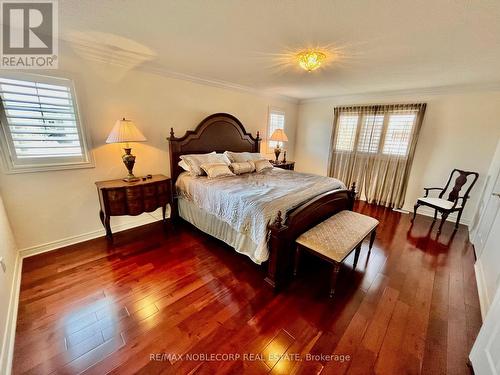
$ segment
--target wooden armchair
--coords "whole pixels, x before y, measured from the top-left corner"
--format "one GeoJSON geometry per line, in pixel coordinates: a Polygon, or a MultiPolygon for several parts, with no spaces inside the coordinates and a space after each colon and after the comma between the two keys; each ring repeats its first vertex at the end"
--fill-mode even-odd
{"type": "Polygon", "coordinates": [[[476,172],[470,172],[457,169],[453,169],[447,182],[444,188],[439,188],[435,187],[429,188],[424,188],[425,192],[424,197],[419,198],[414,206],[414,215],[412,221],[415,219],[418,207],[421,205],[429,206],[435,210],[434,215],[434,221],[436,220],[438,211],[441,212],[442,217],[438,232],[440,233],[443,225],[450,213],[454,212],[458,212],[458,214],[455,226],[455,230],[458,229],[463,210],[469,197],[470,192],[480,175],[476,172]],[[449,187],[454,175],[457,175],[457,177],[447,199],[443,198],[449,187]],[[460,196],[459,194],[463,186],[467,183],[470,175],[472,180],[464,195],[460,196]],[[429,192],[432,190],[437,190],[441,191],[437,198],[429,197],[429,192]]]}

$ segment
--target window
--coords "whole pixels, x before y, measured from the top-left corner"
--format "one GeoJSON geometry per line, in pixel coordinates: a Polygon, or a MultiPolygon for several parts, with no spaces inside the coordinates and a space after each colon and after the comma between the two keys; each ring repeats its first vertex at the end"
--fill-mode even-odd
{"type": "Polygon", "coordinates": [[[328,175],[339,179],[349,186],[356,181],[360,192],[369,203],[380,204],[389,207],[401,208],[404,203],[410,168],[426,109],[426,103],[408,104],[360,105],[338,107],[334,108],[334,131],[330,151],[328,169],[328,175]]]}
{"type": "Polygon", "coordinates": [[[81,124],[79,120],[73,85],[70,80],[58,78],[30,75],[10,75],[0,74],[0,110],[1,136],[3,156],[9,171],[14,172],[48,170],[87,167],[92,165],[90,155],[81,124]]]}
{"type": "MultiPolygon", "coordinates": [[[[284,131],[285,125],[285,112],[280,110],[271,109],[269,110],[268,127],[268,138],[270,138],[274,131],[278,129],[283,129],[284,131]]],[[[277,141],[270,141],[269,139],[268,143],[270,150],[276,147],[278,143],[277,141]]]]}
{"type": "Polygon", "coordinates": [[[338,128],[337,139],[335,149],[339,151],[352,151],[353,149],[356,133],[358,121],[358,115],[340,115],[338,124],[338,128]]]}

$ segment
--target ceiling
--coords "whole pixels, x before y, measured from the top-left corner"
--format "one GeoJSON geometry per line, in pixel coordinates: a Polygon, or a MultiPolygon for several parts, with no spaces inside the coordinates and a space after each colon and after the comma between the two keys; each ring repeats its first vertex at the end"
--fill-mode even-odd
{"type": "Polygon", "coordinates": [[[500,82],[500,1],[496,0],[291,0],[193,0],[185,1],[148,0],[67,0],[59,2],[59,36],[72,48],[86,58],[128,65],[132,68],[175,74],[300,99],[371,92],[500,82]],[[328,65],[309,74],[293,64],[287,64],[289,54],[300,48],[326,45],[334,56],[328,65]]]}

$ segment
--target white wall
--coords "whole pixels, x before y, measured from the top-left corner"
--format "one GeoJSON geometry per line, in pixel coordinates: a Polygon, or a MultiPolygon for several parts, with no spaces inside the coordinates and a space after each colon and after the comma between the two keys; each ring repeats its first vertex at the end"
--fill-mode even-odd
{"type": "MultiPolygon", "coordinates": [[[[133,152],[137,157],[134,173],[138,175],[161,173],[169,175],[168,143],[166,139],[172,126],[180,137],[187,129],[193,129],[204,117],[217,112],[228,112],[240,119],[248,131],[254,133],[259,129],[262,137],[266,135],[268,107],[272,106],[284,109],[287,117],[288,150],[289,158],[293,159],[297,104],[293,102],[236,90],[205,85],[138,70],[118,71],[120,67],[107,67],[70,56],[63,56],[60,60],[63,68],[46,73],[74,79],[81,116],[91,135],[96,168],[47,172],[15,174],[0,173],[0,186],[19,249],[25,249],[47,244],[48,248],[102,234],[102,227],[98,215],[99,206],[94,181],[119,178],[127,174],[121,159],[122,150],[119,145],[106,145],[104,142],[115,121],[124,116],[133,119],[149,141],[133,145],[133,152]]],[[[111,223],[123,225],[144,223],[141,218],[123,217],[112,217],[111,223]]],[[[265,151],[265,141],[262,146],[265,151]]]]}
{"type": "Polygon", "coordinates": [[[408,185],[404,208],[411,211],[416,200],[423,192],[423,186],[443,186],[452,169],[457,168],[479,172],[480,178],[472,193],[463,215],[462,223],[470,222],[475,211],[488,169],[500,132],[500,91],[476,90],[462,93],[442,93],[410,94],[385,93],[323,99],[301,102],[299,108],[295,153],[297,162],[296,169],[326,175],[333,118],[333,108],[338,105],[419,102],[424,102],[428,104],[416,151],[408,185]]]}
{"type": "Polygon", "coordinates": [[[3,257],[6,268],[5,273],[0,266],[0,373],[7,373],[8,350],[11,336],[13,327],[12,323],[14,309],[13,307],[16,303],[15,299],[17,291],[13,289],[15,278],[17,277],[16,270],[18,270],[17,263],[19,259],[14,239],[4,207],[2,198],[0,195],[0,257],[3,257]]]}

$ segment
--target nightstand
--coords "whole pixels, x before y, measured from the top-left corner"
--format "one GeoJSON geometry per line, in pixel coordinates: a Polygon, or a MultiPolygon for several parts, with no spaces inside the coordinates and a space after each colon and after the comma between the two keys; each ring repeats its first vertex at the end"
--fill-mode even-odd
{"type": "Polygon", "coordinates": [[[275,160],[270,160],[270,163],[275,167],[288,170],[294,170],[295,161],[287,161],[286,162],[278,161],[276,164],[275,160]]]}
{"type": "Polygon", "coordinates": [[[110,222],[110,216],[130,215],[135,216],[145,212],[151,212],[160,207],[162,208],[164,223],[166,220],[166,207],[169,203],[172,208],[173,200],[171,179],[163,175],[153,175],[151,178],[130,183],[125,182],[121,179],[96,182],[100,204],[100,218],[102,223],[106,230],[106,236],[110,238],[112,237],[110,222]]]}

